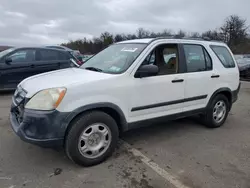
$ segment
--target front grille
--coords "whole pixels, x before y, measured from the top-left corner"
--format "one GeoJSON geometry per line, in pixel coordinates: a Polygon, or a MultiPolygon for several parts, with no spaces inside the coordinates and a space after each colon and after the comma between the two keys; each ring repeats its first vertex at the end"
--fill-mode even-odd
{"type": "Polygon", "coordinates": [[[15,91],[13,99],[15,104],[18,106],[23,102],[25,98],[27,93],[24,89],[19,86],[20,87],[17,87],[16,91],[15,91]]]}
{"type": "Polygon", "coordinates": [[[27,93],[27,92],[20,87],[18,87],[15,92],[13,97],[13,101],[15,105],[15,107],[14,112],[17,119],[20,124],[23,120],[24,107],[26,102],[25,98],[27,93]]]}
{"type": "Polygon", "coordinates": [[[20,105],[16,107],[15,112],[16,117],[19,123],[21,123],[23,120],[24,106],[24,104],[20,104],[20,105]]]}

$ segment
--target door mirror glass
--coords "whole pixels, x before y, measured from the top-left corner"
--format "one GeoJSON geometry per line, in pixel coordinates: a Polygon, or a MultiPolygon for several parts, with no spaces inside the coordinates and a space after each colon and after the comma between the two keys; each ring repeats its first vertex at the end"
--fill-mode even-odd
{"type": "Polygon", "coordinates": [[[10,64],[12,61],[13,60],[9,57],[8,56],[5,60],[6,65],[7,64],[10,64]]]}
{"type": "Polygon", "coordinates": [[[137,71],[135,75],[136,78],[140,78],[145,77],[155,76],[157,75],[159,70],[158,67],[158,66],[151,64],[147,65],[142,65],[137,71]]]}

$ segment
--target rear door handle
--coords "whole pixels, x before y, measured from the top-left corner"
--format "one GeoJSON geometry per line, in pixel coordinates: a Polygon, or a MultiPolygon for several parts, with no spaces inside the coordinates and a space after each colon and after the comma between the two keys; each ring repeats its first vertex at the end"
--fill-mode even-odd
{"type": "Polygon", "coordinates": [[[176,83],[183,82],[185,80],[183,79],[176,79],[171,81],[173,82],[171,83],[176,83]]]}
{"type": "Polygon", "coordinates": [[[31,68],[35,68],[34,67],[33,63],[32,65],[30,65],[31,68]]]}
{"type": "Polygon", "coordinates": [[[219,75],[212,75],[211,78],[219,78],[221,76],[219,75]]]}

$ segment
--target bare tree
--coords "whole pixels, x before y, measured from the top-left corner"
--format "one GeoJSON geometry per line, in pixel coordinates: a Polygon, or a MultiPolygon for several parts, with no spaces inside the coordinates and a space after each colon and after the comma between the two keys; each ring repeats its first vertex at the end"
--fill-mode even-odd
{"type": "Polygon", "coordinates": [[[222,36],[218,31],[214,30],[212,30],[214,31],[210,30],[208,31],[207,31],[203,33],[202,34],[203,39],[204,38],[208,38],[212,40],[216,40],[220,41],[224,40],[222,38],[222,36]]]}
{"type": "Polygon", "coordinates": [[[233,46],[239,44],[243,42],[247,39],[247,32],[248,28],[246,25],[246,20],[239,17],[240,16],[234,15],[232,15],[227,18],[226,18],[225,22],[221,28],[220,27],[222,37],[223,37],[224,42],[226,42],[229,46],[233,46]]]}
{"type": "Polygon", "coordinates": [[[105,47],[113,43],[114,42],[113,35],[108,32],[105,32],[101,34],[101,37],[100,37],[104,45],[104,47],[105,47]]]}
{"type": "Polygon", "coordinates": [[[176,33],[175,37],[178,38],[182,38],[186,36],[186,32],[182,31],[184,30],[180,30],[176,33]]]}
{"type": "Polygon", "coordinates": [[[120,34],[116,34],[114,38],[114,42],[119,42],[124,40],[123,36],[120,34]]]}
{"type": "Polygon", "coordinates": [[[197,32],[192,32],[194,33],[191,33],[190,37],[193,38],[199,38],[200,36],[201,35],[197,32]]]}
{"type": "Polygon", "coordinates": [[[151,38],[167,36],[174,36],[177,38],[188,36],[195,38],[202,36],[202,37],[206,37],[212,40],[219,40],[228,43],[233,52],[238,53],[250,53],[250,37],[248,32],[248,28],[246,24],[246,20],[243,19],[236,15],[231,15],[226,19],[224,24],[218,29],[214,30],[209,30],[203,33],[193,32],[195,33],[187,34],[184,30],[180,30],[176,33],[175,33],[168,29],[166,29],[160,32],[152,32],[147,30],[143,28],[139,28],[134,34],[119,34],[113,35],[112,33],[106,32],[102,33],[99,37],[96,37],[92,39],[80,39],[63,44],[61,44],[70,48],[80,50],[81,53],[96,53],[106,47],[115,42],[119,42],[125,40],[135,39],[140,38],[146,38],[151,37],[151,38]]]}
{"type": "Polygon", "coordinates": [[[150,32],[146,30],[143,28],[139,28],[136,33],[137,33],[137,37],[140,38],[146,38],[150,36],[150,32]]]}

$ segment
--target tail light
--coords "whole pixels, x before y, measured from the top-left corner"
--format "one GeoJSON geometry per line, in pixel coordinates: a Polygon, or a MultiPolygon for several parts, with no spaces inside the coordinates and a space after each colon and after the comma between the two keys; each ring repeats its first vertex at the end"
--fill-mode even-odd
{"type": "Polygon", "coordinates": [[[81,66],[83,63],[83,61],[82,63],[79,59],[77,62],[77,64],[81,66]]]}

